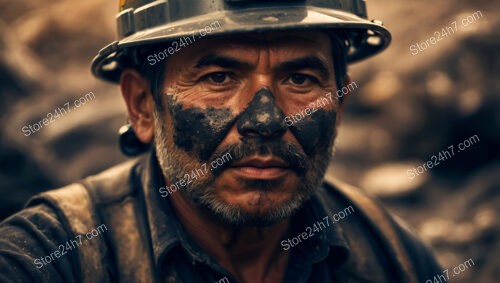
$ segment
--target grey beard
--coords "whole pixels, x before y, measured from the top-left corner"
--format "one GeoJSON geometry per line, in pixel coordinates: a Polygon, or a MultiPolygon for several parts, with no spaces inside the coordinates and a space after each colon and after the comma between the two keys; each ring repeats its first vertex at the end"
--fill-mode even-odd
{"type": "MultiPolygon", "coordinates": [[[[212,172],[208,172],[204,178],[200,178],[185,187],[174,193],[179,192],[202,210],[210,214],[222,222],[235,227],[243,226],[254,227],[263,227],[279,223],[295,214],[300,207],[320,188],[327,168],[332,155],[332,148],[334,137],[326,151],[327,154],[316,154],[309,168],[304,176],[301,180],[296,194],[284,203],[276,206],[265,214],[259,214],[249,213],[243,209],[235,205],[230,204],[219,198],[214,192],[215,190],[214,185],[216,177],[212,172]]],[[[173,141],[168,141],[164,114],[155,109],[154,114],[155,125],[154,134],[155,147],[159,165],[166,180],[173,184],[181,180],[194,169],[199,168],[201,164],[185,158],[186,153],[174,146],[173,141]]],[[[280,184],[272,181],[257,181],[253,183],[263,186],[275,186],[280,184]]],[[[264,191],[262,197],[267,197],[264,191]]]]}

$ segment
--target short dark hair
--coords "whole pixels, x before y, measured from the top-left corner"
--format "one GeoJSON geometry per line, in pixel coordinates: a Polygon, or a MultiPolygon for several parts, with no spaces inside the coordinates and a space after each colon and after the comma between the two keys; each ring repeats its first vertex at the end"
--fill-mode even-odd
{"type": "MultiPolygon", "coordinates": [[[[164,82],[165,76],[166,65],[168,61],[168,57],[163,61],[153,65],[149,64],[146,59],[148,55],[158,53],[165,49],[166,43],[150,45],[146,47],[142,47],[136,51],[138,61],[141,62],[136,68],[140,74],[148,80],[150,87],[156,106],[159,111],[163,111],[164,107],[162,99],[162,87],[164,82]]],[[[334,63],[334,71],[337,89],[340,90],[344,85],[347,74],[347,48],[343,40],[335,34],[329,34],[332,44],[332,56],[334,63]]],[[[340,97],[341,102],[344,97],[340,97]]]]}

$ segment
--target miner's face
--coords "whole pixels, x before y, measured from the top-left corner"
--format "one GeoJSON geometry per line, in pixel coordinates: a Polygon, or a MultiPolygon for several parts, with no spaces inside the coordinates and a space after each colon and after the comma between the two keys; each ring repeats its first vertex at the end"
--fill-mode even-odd
{"type": "Polygon", "coordinates": [[[291,215],[314,191],[321,184],[331,153],[339,107],[333,70],[332,50],[329,37],[321,32],[277,32],[273,33],[240,35],[198,40],[169,57],[166,66],[163,88],[163,111],[160,106],[155,112],[155,124],[154,137],[158,157],[168,185],[177,184],[179,191],[199,206],[230,224],[237,225],[263,226],[276,223],[291,215]]]}

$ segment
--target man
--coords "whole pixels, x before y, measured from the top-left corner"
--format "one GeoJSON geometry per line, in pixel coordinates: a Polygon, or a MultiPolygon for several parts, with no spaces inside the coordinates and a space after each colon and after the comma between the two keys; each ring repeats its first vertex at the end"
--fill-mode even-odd
{"type": "Polygon", "coordinates": [[[93,62],[93,71],[99,77],[119,83],[132,127],[122,131],[121,147],[128,154],[141,154],[138,158],[66,187],[45,193],[32,199],[25,209],[0,225],[0,278],[2,282],[325,282],[423,282],[442,272],[433,257],[412,233],[398,224],[375,202],[356,189],[339,182],[325,182],[324,177],[342,113],[349,95],[343,91],[350,83],[345,63],[364,58],[385,48],[390,40],[389,32],[380,25],[366,21],[364,1],[269,1],[217,0],[205,3],[180,1],[121,1],[118,19],[120,40],[102,50],[93,62]]]}

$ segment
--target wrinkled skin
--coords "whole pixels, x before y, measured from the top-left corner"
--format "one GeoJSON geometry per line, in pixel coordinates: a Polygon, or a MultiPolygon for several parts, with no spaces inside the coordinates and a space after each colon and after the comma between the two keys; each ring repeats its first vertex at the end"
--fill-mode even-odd
{"type": "Polygon", "coordinates": [[[154,139],[156,151],[167,185],[175,183],[207,164],[208,170],[192,183],[169,196],[184,226],[195,240],[241,281],[281,282],[289,254],[275,248],[288,229],[290,216],[309,198],[320,185],[330,158],[343,104],[334,99],[318,108],[315,102],[336,90],[330,39],[322,32],[279,32],[204,39],[186,47],[167,60],[162,92],[164,105],[155,107],[145,80],[131,71],[122,76],[122,88],[134,129],[141,141],[147,143],[154,139]],[[285,122],[286,117],[302,111],[307,107],[316,109],[299,121],[288,126],[285,122]],[[209,164],[226,153],[231,153],[232,160],[212,170],[209,164]]]}
{"type": "Polygon", "coordinates": [[[304,49],[295,39],[283,41],[283,36],[270,37],[266,40],[253,40],[249,37],[240,40],[212,39],[185,49],[176,56],[170,58],[166,67],[165,93],[166,113],[158,113],[157,130],[156,137],[157,151],[165,174],[170,182],[176,182],[194,170],[228,152],[234,158],[214,172],[210,171],[183,190],[194,201],[220,217],[226,222],[236,225],[267,225],[276,223],[291,215],[320,183],[327,165],[335,132],[335,124],[338,107],[335,101],[288,127],[285,123],[285,117],[308,107],[327,93],[335,91],[332,60],[328,40],[322,35],[307,40],[318,43],[304,49]],[[275,156],[290,165],[274,178],[259,179],[267,170],[253,170],[256,176],[239,175],[243,169],[230,166],[240,160],[260,153],[249,149],[259,147],[264,154],[259,156],[275,156]],[[288,62],[304,58],[314,58],[294,64],[288,62]]]}

